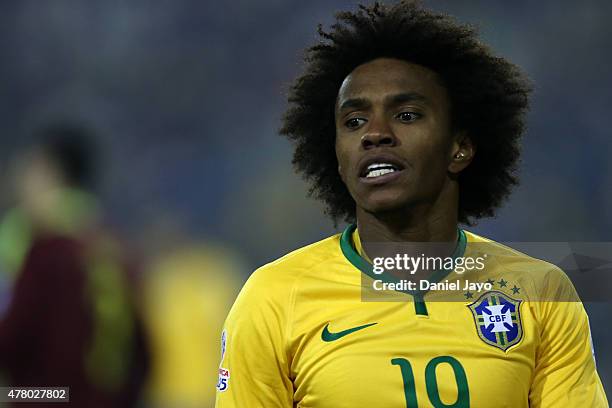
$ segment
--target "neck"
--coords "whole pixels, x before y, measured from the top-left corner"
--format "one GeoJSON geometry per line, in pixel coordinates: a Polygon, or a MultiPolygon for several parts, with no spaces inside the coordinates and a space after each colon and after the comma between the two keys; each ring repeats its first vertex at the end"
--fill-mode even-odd
{"type": "MultiPolygon", "coordinates": [[[[378,257],[393,258],[402,254],[410,256],[422,255],[440,257],[446,257],[454,252],[458,238],[458,186],[450,184],[448,189],[442,191],[433,203],[413,204],[401,210],[375,214],[359,208],[356,213],[359,232],[363,250],[370,259],[374,259],[378,257]]],[[[418,272],[420,278],[432,276],[433,270],[421,269],[407,273],[403,271],[391,269],[389,273],[401,279],[410,278],[412,274],[418,272]]]]}

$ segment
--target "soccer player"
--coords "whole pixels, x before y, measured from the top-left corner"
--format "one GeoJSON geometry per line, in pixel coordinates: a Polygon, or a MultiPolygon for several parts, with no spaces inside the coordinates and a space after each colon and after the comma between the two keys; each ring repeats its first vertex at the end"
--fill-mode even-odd
{"type": "MultiPolygon", "coordinates": [[[[466,407],[597,408],[608,406],[592,353],[588,318],[570,281],[560,269],[457,227],[494,213],[517,182],[514,174],[530,88],[522,72],[481,43],[472,29],[409,1],[390,6],[360,7],[359,11],[339,13],[329,32],[318,29],[323,41],[308,49],[305,72],[293,85],[282,133],[295,143],[294,164],[311,184],[311,193],[326,204],[330,217],[350,222],[345,231],[291,253],[257,270],[243,287],[224,325],[216,405],[220,408],[237,407],[399,407],[466,407]],[[436,301],[437,294],[416,288],[396,291],[404,301],[364,301],[364,290],[380,279],[370,262],[383,252],[384,245],[398,243],[453,243],[448,254],[451,260],[485,253],[484,269],[464,273],[446,267],[422,276],[431,283],[460,279],[487,283],[488,291],[465,291],[463,301],[436,301]]],[[[395,272],[386,281],[401,277],[395,272]]]]}

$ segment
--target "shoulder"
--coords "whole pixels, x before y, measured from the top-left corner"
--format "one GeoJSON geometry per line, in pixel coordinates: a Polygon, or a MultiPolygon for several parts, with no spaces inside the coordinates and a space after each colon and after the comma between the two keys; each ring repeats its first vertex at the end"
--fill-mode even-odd
{"type": "MultiPolygon", "coordinates": [[[[495,269],[498,273],[509,277],[526,285],[530,296],[532,300],[547,301],[551,300],[572,301],[578,300],[573,284],[565,272],[555,264],[534,256],[529,255],[516,249],[465,230],[469,248],[487,257],[487,268],[495,269]]],[[[541,251],[541,248],[533,247],[534,252],[541,251]]]]}
{"type": "Polygon", "coordinates": [[[78,240],[68,237],[56,235],[47,235],[36,238],[32,243],[31,247],[26,256],[24,267],[25,269],[34,268],[39,268],[45,270],[46,274],[57,273],[71,266],[80,265],[81,257],[83,248],[81,244],[78,240]]]}
{"type": "Polygon", "coordinates": [[[264,320],[269,322],[272,320],[289,321],[296,289],[303,276],[307,274],[320,264],[334,259],[340,254],[339,243],[339,235],[335,235],[291,252],[286,255],[255,270],[248,279],[242,288],[226,320],[226,327],[246,324],[258,320],[264,320]]]}
{"type": "Polygon", "coordinates": [[[322,263],[334,260],[341,255],[339,246],[340,234],[337,234],[293,251],[255,270],[248,279],[242,289],[240,296],[271,297],[283,297],[303,276],[322,263]]]}
{"type": "Polygon", "coordinates": [[[293,251],[255,270],[245,285],[245,287],[259,286],[263,285],[269,288],[287,287],[293,284],[305,274],[321,264],[335,259],[341,255],[340,248],[340,233],[324,239],[293,251]]]}
{"type": "Polygon", "coordinates": [[[81,248],[81,243],[74,238],[62,235],[43,235],[38,237],[32,242],[31,253],[36,255],[41,254],[56,254],[56,251],[70,251],[81,248]]]}

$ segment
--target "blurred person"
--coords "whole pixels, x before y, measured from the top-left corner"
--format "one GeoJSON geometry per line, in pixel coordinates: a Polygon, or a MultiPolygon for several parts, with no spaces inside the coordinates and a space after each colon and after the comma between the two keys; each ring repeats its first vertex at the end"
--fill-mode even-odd
{"type": "Polygon", "coordinates": [[[144,309],[151,347],[151,372],[147,386],[147,401],[149,407],[172,408],[202,408],[214,406],[215,388],[218,366],[218,334],[221,330],[226,315],[243,281],[245,268],[239,256],[227,246],[213,241],[193,238],[181,227],[175,216],[155,214],[155,224],[147,234],[147,253],[151,254],[146,271],[143,287],[144,309]]]}
{"type": "MultiPolygon", "coordinates": [[[[137,405],[147,366],[146,343],[133,292],[136,284],[136,266],[123,245],[103,224],[100,209],[94,194],[98,155],[91,131],[69,122],[46,127],[36,134],[36,142],[20,159],[15,171],[18,205],[7,215],[0,231],[1,260],[6,271],[13,275],[12,293],[0,324],[0,365],[7,377],[7,386],[70,386],[70,402],[73,407],[131,407],[137,405]]],[[[15,406],[28,406],[17,402],[15,406]]]]}
{"type": "Polygon", "coordinates": [[[98,215],[97,202],[92,192],[95,163],[97,154],[91,140],[85,139],[84,130],[69,124],[57,126],[37,132],[35,138],[40,139],[30,148],[25,148],[12,162],[10,183],[15,193],[17,204],[5,213],[0,222],[0,282],[3,289],[0,302],[0,312],[6,309],[12,284],[36,235],[52,232],[55,233],[73,235],[88,226],[95,224],[98,215]]]}
{"type": "Polygon", "coordinates": [[[228,316],[221,336],[221,354],[216,407],[454,407],[607,408],[608,404],[594,361],[587,315],[568,277],[558,268],[458,227],[495,213],[517,182],[515,171],[531,86],[519,68],[495,54],[478,39],[473,29],[409,0],[388,6],[377,4],[339,13],[329,32],[319,28],[321,40],[307,51],[305,72],[292,87],[281,133],[295,143],[293,163],[311,184],[310,194],[324,202],[334,222],[343,219],[350,223],[344,232],[291,253],[255,271],[244,286],[228,316]],[[467,291],[463,299],[452,302],[435,300],[439,295],[427,289],[391,289],[400,301],[363,301],[363,288],[382,283],[398,286],[407,274],[392,270],[382,278],[372,264],[398,243],[439,244],[452,265],[430,270],[419,282],[429,285],[469,278],[490,285],[480,295],[467,291]],[[483,270],[463,276],[452,264],[473,255],[486,243],[490,255],[483,270]]]}

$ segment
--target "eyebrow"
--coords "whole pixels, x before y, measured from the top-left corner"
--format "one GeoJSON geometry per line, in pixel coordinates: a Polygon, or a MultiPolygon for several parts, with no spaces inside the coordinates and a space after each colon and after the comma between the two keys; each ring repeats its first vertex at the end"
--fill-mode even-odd
{"type": "Polygon", "coordinates": [[[402,93],[394,95],[388,98],[390,105],[402,104],[403,103],[417,101],[426,102],[427,98],[423,95],[415,92],[408,93],[402,93]]]}
{"type": "Polygon", "coordinates": [[[345,100],[340,106],[339,109],[340,111],[351,108],[365,108],[370,106],[371,104],[369,100],[365,98],[353,98],[345,100]]]}
{"type": "MultiPolygon", "coordinates": [[[[414,92],[410,92],[406,93],[401,93],[386,97],[385,102],[386,105],[396,105],[409,102],[417,101],[426,102],[427,98],[421,94],[414,92]]],[[[367,98],[351,98],[346,100],[340,105],[339,109],[340,111],[351,108],[363,109],[368,107],[372,104],[367,98]]]]}

